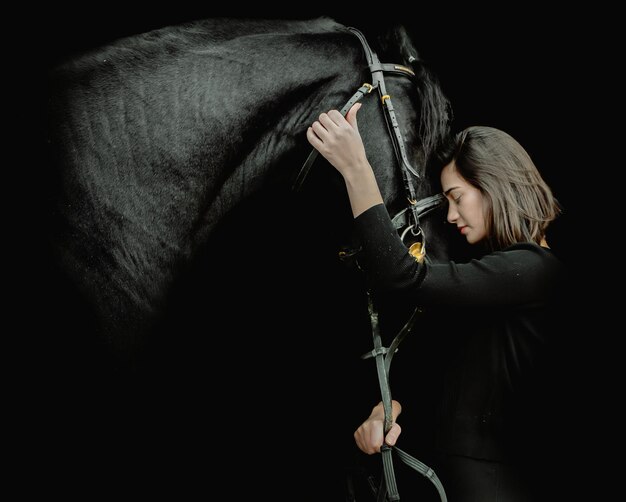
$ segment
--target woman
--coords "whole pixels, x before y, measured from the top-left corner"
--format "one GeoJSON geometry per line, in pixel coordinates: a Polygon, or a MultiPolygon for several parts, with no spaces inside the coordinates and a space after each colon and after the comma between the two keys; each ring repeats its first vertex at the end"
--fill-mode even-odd
{"type": "MultiPolygon", "coordinates": [[[[363,250],[360,260],[377,295],[396,295],[426,308],[443,308],[455,313],[447,318],[454,328],[442,344],[442,383],[436,433],[437,462],[432,465],[444,485],[450,501],[537,500],[530,479],[538,477],[537,464],[529,467],[530,477],[525,476],[524,438],[529,438],[526,419],[542,412],[532,407],[532,385],[536,378],[563,277],[563,266],[546,245],[546,228],[560,213],[558,204],[527,153],[511,136],[497,129],[486,127],[470,127],[453,137],[442,153],[441,185],[448,202],[447,222],[456,226],[465,239],[479,250],[478,257],[467,262],[434,264],[417,260],[410,254],[391,223],[358,131],[357,114],[360,104],[355,104],[344,118],[336,109],[322,114],[307,131],[308,141],[343,175],[363,250]]],[[[378,452],[383,442],[394,446],[401,430],[396,421],[401,409],[400,402],[393,401],[393,425],[384,438],[382,403],[378,404],[354,434],[358,447],[367,454],[378,452]]]]}

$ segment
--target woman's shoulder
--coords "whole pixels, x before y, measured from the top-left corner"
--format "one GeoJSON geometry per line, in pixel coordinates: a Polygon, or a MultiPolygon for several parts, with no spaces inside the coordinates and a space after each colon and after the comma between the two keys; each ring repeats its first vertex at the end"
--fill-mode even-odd
{"type": "Polygon", "coordinates": [[[502,253],[510,253],[513,257],[534,260],[540,260],[553,263],[556,267],[562,262],[549,247],[537,244],[533,242],[519,242],[509,246],[500,251],[502,253]]]}
{"type": "Polygon", "coordinates": [[[520,264],[534,271],[545,279],[547,273],[554,279],[562,280],[565,278],[566,268],[562,260],[548,247],[539,245],[533,242],[520,242],[512,245],[498,252],[501,256],[520,264]]]}

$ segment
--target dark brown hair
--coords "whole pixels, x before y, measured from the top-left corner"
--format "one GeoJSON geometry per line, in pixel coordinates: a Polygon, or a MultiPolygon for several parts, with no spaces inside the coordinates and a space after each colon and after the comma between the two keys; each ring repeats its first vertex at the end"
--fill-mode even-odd
{"type": "Polygon", "coordinates": [[[455,135],[444,149],[441,158],[444,166],[454,161],[458,173],[468,182],[482,192],[486,203],[486,225],[488,237],[488,244],[491,249],[502,249],[518,242],[533,242],[540,244],[545,235],[547,226],[560,214],[561,209],[550,188],[543,179],[527,152],[517,141],[508,134],[495,128],[480,126],[471,126],[455,135]]]}

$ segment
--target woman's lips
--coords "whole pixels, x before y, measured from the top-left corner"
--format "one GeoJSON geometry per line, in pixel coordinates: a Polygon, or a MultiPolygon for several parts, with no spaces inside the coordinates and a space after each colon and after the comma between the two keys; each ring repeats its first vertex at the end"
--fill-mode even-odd
{"type": "Polygon", "coordinates": [[[461,234],[465,234],[466,232],[467,226],[462,226],[458,228],[460,229],[459,230],[461,234]]]}

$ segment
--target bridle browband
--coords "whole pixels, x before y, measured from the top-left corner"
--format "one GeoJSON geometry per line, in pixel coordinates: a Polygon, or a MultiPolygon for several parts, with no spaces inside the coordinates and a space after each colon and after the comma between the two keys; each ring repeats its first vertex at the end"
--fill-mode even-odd
{"type": "MultiPolygon", "coordinates": [[[[415,75],[414,71],[406,66],[397,64],[384,64],[379,61],[377,54],[373,51],[360,31],[351,27],[346,28],[359,39],[363,48],[372,80],[371,84],[365,83],[354,93],[341,109],[340,113],[345,116],[351,107],[365,96],[377,89],[384,111],[385,122],[392,142],[396,159],[401,171],[408,202],[408,206],[392,217],[392,221],[396,230],[404,229],[402,237],[410,230],[414,236],[420,236],[425,244],[424,235],[420,226],[420,217],[438,207],[445,201],[445,197],[440,193],[418,200],[411,176],[421,178],[407,158],[404,142],[395,113],[391,97],[386,90],[384,73],[398,74],[413,79],[415,75]]],[[[384,412],[384,430],[386,435],[393,424],[389,372],[392,358],[399,344],[410,331],[422,310],[418,307],[394,339],[388,348],[383,346],[378,321],[378,314],[374,306],[371,292],[367,290],[368,305],[374,344],[374,349],[361,357],[364,359],[375,358],[384,412]]],[[[432,469],[396,446],[383,445],[381,449],[384,475],[375,493],[379,502],[400,500],[393,466],[392,451],[396,453],[403,462],[430,480],[435,486],[442,502],[447,502],[446,493],[440,481],[432,469]]],[[[299,191],[319,153],[313,148],[300,170],[292,186],[292,190],[299,191]]],[[[411,55],[410,62],[416,59],[411,55]]]]}

